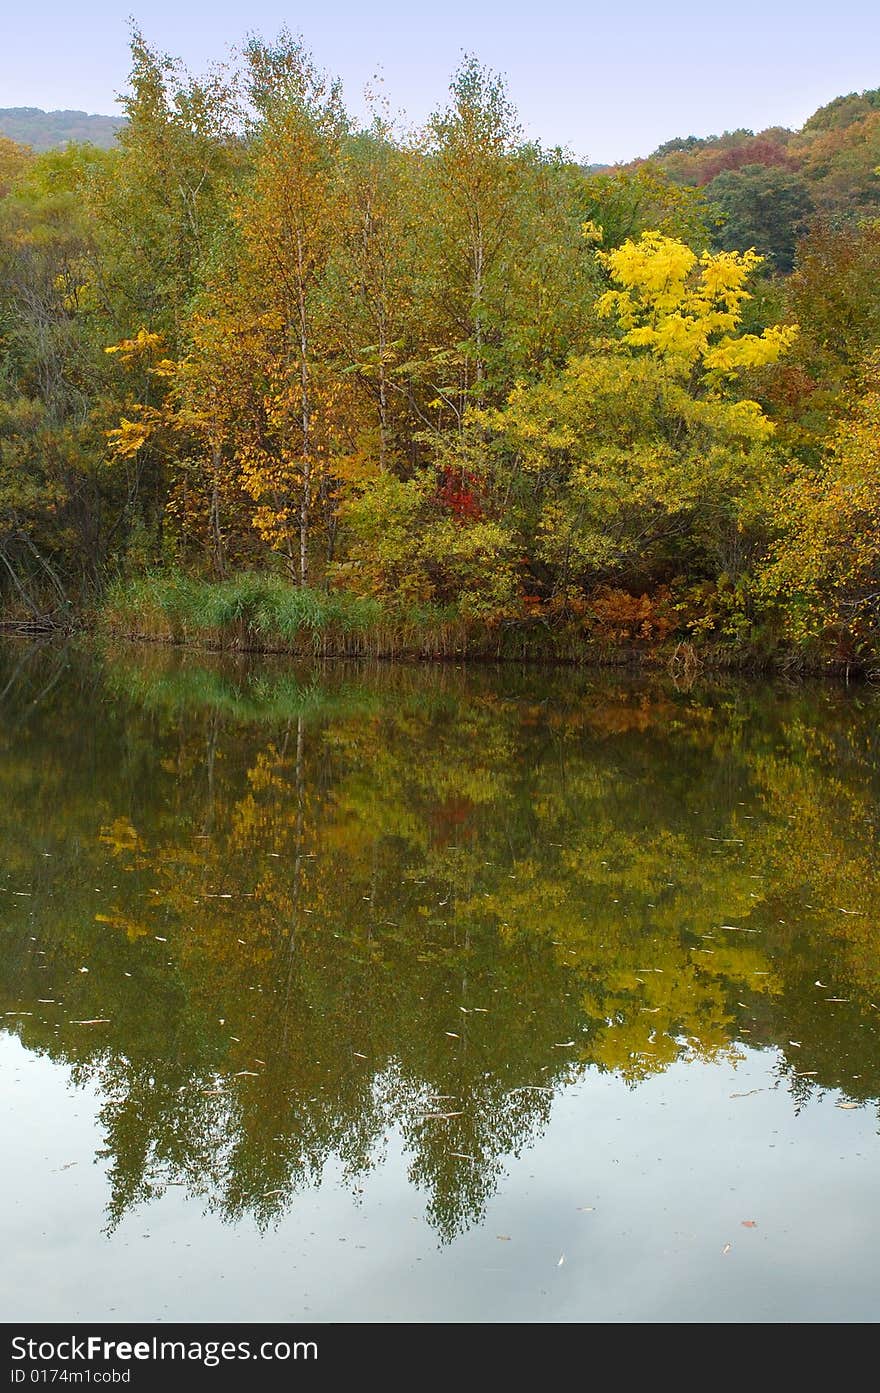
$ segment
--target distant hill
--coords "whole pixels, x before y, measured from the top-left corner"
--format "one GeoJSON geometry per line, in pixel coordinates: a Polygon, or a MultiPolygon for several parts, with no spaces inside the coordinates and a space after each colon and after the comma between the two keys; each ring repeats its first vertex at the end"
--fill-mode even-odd
{"type": "Polygon", "coordinates": [[[75,110],[58,110],[47,112],[35,107],[15,107],[0,109],[0,134],[18,143],[28,145],[38,152],[61,147],[73,142],[89,142],[102,148],[109,148],[114,145],[117,132],[125,123],[123,118],[96,114],[75,110]]]}
{"type": "Polygon", "coordinates": [[[797,240],[815,218],[865,220],[880,218],[880,88],[838,97],[816,111],[799,131],[775,126],[757,133],[743,128],[716,136],[679,138],[665,142],[649,159],[677,183],[699,187],[721,220],[718,242],[730,250],[754,245],[779,272],[792,270],[797,240]]]}

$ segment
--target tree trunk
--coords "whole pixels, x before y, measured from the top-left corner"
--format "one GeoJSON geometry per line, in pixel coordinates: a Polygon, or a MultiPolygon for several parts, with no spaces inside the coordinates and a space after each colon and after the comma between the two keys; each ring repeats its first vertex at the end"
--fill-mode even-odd
{"type": "Polygon", "coordinates": [[[302,453],[302,489],[300,505],[300,586],[304,587],[308,584],[309,572],[308,549],[312,463],[311,458],[311,430],[310,388],[308,366],[308,326],[305,290],[304,252],[301,229],[297,228],[297,286],[299,317],[302,453]]]}

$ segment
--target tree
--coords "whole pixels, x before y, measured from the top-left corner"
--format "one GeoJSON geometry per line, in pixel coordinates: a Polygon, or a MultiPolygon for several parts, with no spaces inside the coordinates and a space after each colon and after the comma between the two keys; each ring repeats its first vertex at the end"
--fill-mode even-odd
{"type": "Polygon", "coordinates": [[[516,152],[521,138],[517,118],[503,81],[470,57],[464,61],[450,83],[451,105],[431,117],[426,130],[424,180],[426,246],[431,297],[443,339],[456,349],[458,380],[449,391],[437,390],[460,426],[468,402],[481,402],[485,397],[489,341],[502,331],[504,272],[511,262],[509,235],[524,167],[516,152]]]}
{"type": "Polygon", "coordinates": [[[802,328],[796,355],[804,361],[818,382],[833,386],[847,384],[860,369],[866,353],[880,347],[880,219],[856,224],[836,225],[824,218],[798,246],[796,265],[787,291],[792,313],[802,328]]]}
{"type": "Polygon", "coordinates": [[[419,356],[422,330],[418,307],[418,273],[415,239],[418,213],[413,152],[395,144],[389,122],[378,114],[368,131],[349,134],[340,148],[335,195],[339,212],[338,237],[330,251],[326,289],[329,337],[344,356],[343,369],[359,387],[372,418],[361,438],[361,458],[372,450],[379,472],[406,461],[413,427],[412,380],[400,366],[419,356]]]}
{"type": "Polygon", "coordinates": [[[706,198],[719,213],[721,221],[718,241],[725,250],[746,250],[751,247],[767,258],[776,272],[786,274],[792,270],[796,245],[814,208],[810,187],[801,175],[784,168],[755,163],[718,173],[705,188],[706,198]]]}
{"type": "Polygon", "coordinates": [[[0,198],[4,197],[9,193],[19,176],[24,173],[33,157],[33,154],[29,147],[18,144],[4,136],[0,135],[0,198]]]}
{"type": "Polygon", "coordinates": [[[672,182],[660,166],[646,161],[629,168],[618,168],[588,176],[583,180],[584,220],[593,223],[601,232],[601,244],[605,250],[613,249],[647,231],[657,231],[695,247],[704,246],[710,235],[711,216],[703,194],[694,188],[672,182]]]}
{"type": "Polygon", "coordinates": [[[616,287],[599,298],[599,313],[616,319],[622,336],[618,347],[599,343],[588,353],[572,358],[562,374],[516,388],[505,408],[485,418],[500,436],[517,472],[525,552],[548,568],[542,580],[557,592],[617,575],[626,585],[670,577],[679,569],[695,575],[742,571],[761,536],[760,502],[775,469],[766,444],[774,428],[756,402],[735,397],[735,377],[746,367],[776,360],[794,338],[794,330],[773,325],[759,335],[740,332],[747,277],[760,261],[755,254],[722,253],[698,258],[686,245],[657,233],[649,233],[601,256],[616,287]]]}
{"type": "Polygon", "coordinates": [[[875,352],[865,364],[860,391],[853,394],[849,410],[830,440],[819,471],[802,466],[794,470],[787,488],[778,498],[776,512],[779,535],[760,580],[766,593],[783,604],[790,630],[800,639],[833,638],[841,655],[850,658],[875,651],[880,630],[880,362],[880,354],[875,352]]]}
{"type": "Polygon", "coordinates": [[[218,228],[225,222],[227,194],[242,163],[242,148],[236,137],[236,98],[227,76],[220,70],[202,82],[193,79],[174,60],[151,49],[135,28],[131,40],[132,65],[129,91],[123,102],[127,120],[118,137],[119,157],[114,166],[114,177],[101,182],[94,190],[93,205],[105,241],[104,288],[113,314],[115,338],[132,335],[142,326],[163,334],[173,355],[179,354],[185,342],[187,309],[218,228]]]}
{"type": "Polygon", "coordinates": [[[875,216],[880,210],[880,177],[876,174],[880,161],[880,111],[872,102],[860,117],[816,130],[807,125],[794,145],[805,178],[809,180],[817,206],[825,212],[875,216]]]}
{"type": "MultiPolygon", "coordinates": [[[[637,242],[628,240],[620,248],[601,255],[617,288],[609,290],[598,302],[599,314],[616,319],[624,343],[631,348],[644,348],[685,376],[694,375],[712,388],[734,379],[742,370],[772,363],[793,343],[797,332],[794,326],[770,326],[758,335],[741,333],[742,307],[751,297],[745,283],[762,261],[754,250],[703,254],[700,258],[687,245],[656,232],[645,232],[637,242]]],[[[755,403],[739,402],[741,415],[749,415],[755,403]]]]}
{"type": "Polygon", "coordinates": [[[320,408],[320,303],[322,280],[338,230],[334,166],[347,125],[339,87],[318,71],[299,40],[284,32],[273,46],[254,39],[247,45],[248,95],[256,116],[253,126],[254,180],[236,207],[241,259],[235,291],[241,297],[235,311],[262,340],[262,403],[250,432],[241,436],[237,452],[244,485],[259,506],[255,520],[265,539],[284,553],[303,587],[309,580],[311,515],[318,449],[316,418],[320,408]]]}
{"type": "Polygon", "coordinates": [[[118,502],[102,476],[102,427],[112,419],[108,390],[108,366],[101,351],[103,316],[98,238],[88,214],[90,189],[113,167],[113,155],[90,147],[68,147],[24,162],[13,190],[0,202],[0,557],[3,582],[11,583],[17,602],[39,612],[43,602],[56,611],[72,583],[89,588],[97,583],[110,535],[109,523],[118,502]]]}
{"type": "Polygon", "coordinates": [[[819,466],[823,445],[850,403],[862,371],[865,356],[880,347],[880,221],[856,223],[821,217],[798,245],[795,268],[784,289],[788,315],[801,326],[798,337],[789,356],[756,379],[755,385],[779,425],[780,437],[814,468],[819,466]]]}

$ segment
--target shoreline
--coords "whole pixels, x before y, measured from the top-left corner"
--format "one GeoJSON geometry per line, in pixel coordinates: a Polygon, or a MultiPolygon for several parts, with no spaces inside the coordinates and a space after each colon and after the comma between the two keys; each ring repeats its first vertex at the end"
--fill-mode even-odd
{"type": "Polygon", "coordinates": [[[538,635],[533,627],[511,625],[500,634],[477,633],[459,644],[446,642],[442,633],[419,635],[418,639],[377,635],[344,636],[305,629],[289,641],[260,635],[240,625],[209,633],[165,632],[110,623],[98,615],[61,625],[48,619],[29,620],[0,618],[0,638],[49,641],[79,639],[90,641],[106,640],[139,646],[217,655],[287,658],[300,661],[356,662],[490,666],[522,665],[665,676],[687,680],[725,674],[764,679],[819,680],[847,685],[852,682],[871,684],[880,678],[863,662],[833,658],[819,660],[788,649],[772,655],[743,652],[719,644],[701,647],[684,640],[652,647],[573,640],[570,635],[553,635],[551,628],[538,635]]]}

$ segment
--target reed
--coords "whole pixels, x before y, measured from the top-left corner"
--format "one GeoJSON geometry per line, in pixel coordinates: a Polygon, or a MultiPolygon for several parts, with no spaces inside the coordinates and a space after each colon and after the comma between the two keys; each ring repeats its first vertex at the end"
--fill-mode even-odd
{"type": "MultiPolygon", "coordinates": [[[[296,587],[274,575],[248,572],[219,583],[163,570],[114,581],[105,591],[95,626],[106,635],[190,646],[220,651],[278,653],[305,659],[487,660],[618,668],[666,670],[683,681],[691,681],[697,671],[844,675],[844,663],[784,647],[774,635],[757,636],[746,645],[702,640],[697,644],[672,637],[657,643],[623,642],[572,619],[531,616],[488,622],[461,615],[454,607],[396,602],[339,591],[296,587]]],[[[847,680],[861,671],[850,660],[845,669],[847,680]]]]}
{"type": "Polygon", "coordinates": [[[109,634],[226,650],[284,652],[301,656],[346,657],[447,657],[466,652],[470,626],[450,610],[429,606],[392,606],[372,597],[292,586],[277,577],[248,572],[221,583],[197,580],[178,573],[160,572],[113,582],[107,589],[100,609],[100,627],[109,634]]]}

